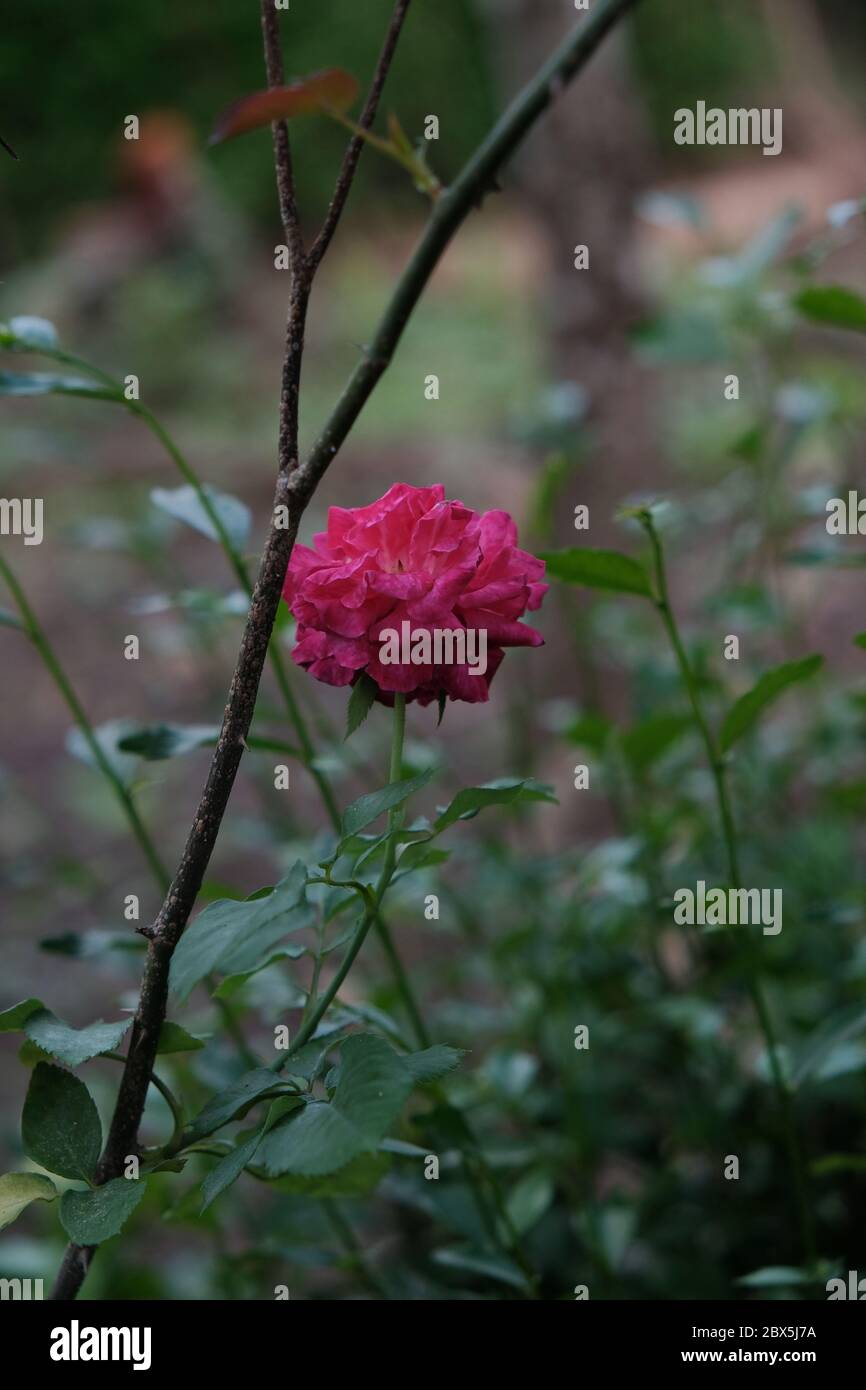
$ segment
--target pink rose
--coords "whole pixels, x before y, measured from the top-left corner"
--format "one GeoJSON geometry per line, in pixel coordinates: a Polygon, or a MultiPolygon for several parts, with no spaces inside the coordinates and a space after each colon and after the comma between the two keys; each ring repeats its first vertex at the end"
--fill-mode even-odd
{"type": "Polygon", "coordinates": [[[541,582],[545,563],[518,548],[516,525],[508,513],[497,509],[480,515],[458,501],[446,501],[441,484],[422,489],[398,482],[379,500],[363,508],[330,508],[326,532],[314,536],[314,548],[295,545],[282,593],[298,623],[293,659],[318,679],[335,686],[350,686],[364,671],[375,682],[385,703],[392,703],[395,692],[426,705],[443,693],[451,699],[475,702],[488,700],[490,682],[509,646],[541,646],[542,635],[519,621],[525,611],[538,609],[548,586],[541,582]]]}

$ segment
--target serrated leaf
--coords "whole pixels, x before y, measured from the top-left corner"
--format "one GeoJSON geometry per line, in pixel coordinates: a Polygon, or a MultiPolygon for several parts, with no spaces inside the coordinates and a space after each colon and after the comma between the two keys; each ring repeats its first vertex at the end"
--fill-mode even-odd
{"type": "Polygon", "coordinates": [[[387,1153],[379,1151],[375,1153],[362,1153],[337,1172],[323,1176],[315,1177],[287,1174],[271,1180],[269,1185],[279,1192],[316,1199],[345,1199],[368,1195],[377,1187],[389,1169],[390,1161],[387,1153]]]}
{"type": "MultiPolygon", "coordinates": [[[[196,489],[191,485],[184,485],[175,489],[155,488],[151,490],[151,501],[159,508],[214,541],[219,541],[218,532],[196,489]]],[[[244,549],[249,536],[252,518],[249,508],[239,499],[231,495],[218,492],[205,483],[203,490],[233,545],[238,549],[244,549]]]]}
{"type": "Polygon", "coordinates": [[[415,1084],[422,1084],[438,1080],[459,1065],[461,1058],[465,1055],[464,1051],[442,1044],[436,1044],[422,1051],[406,1055],[401,1059],[404,1065],[408,1069],[415,1084]]]}
{"type": "Polygon", "coordinates": [[[132,1022],[131,1018],[108,1024],[100,1020],[81,1029],[76,1029],[59,1019],[50,1011],[44,1008],[28,1016],[23,1029],[30,1040],[46,1052],[69,1067],[76,1067],[98,1055],[116,1050],[132,1022]]]}
{"type": "Polygon", "coordinates": [[[434,824],[434,833],[439,833],[457,820],[471,818],[481,810],[492,805],[511,804],[520,801],[539,801],[556,802],[552,787],[530,779],[503,778],[475,787],[465,788],[458,792],[446,809],[440,813],[434,824]]]}
{"type": "Polygon", "coordinates": [[[349,738],[366,718],[378,694],[378,685],[363,671],[353,685],[349,701],[347,713],[347,724],[345,738],[349,738]]]}
{"type": "Polygon", "coordinates": [[[810,286],[797,294],[794,300],[795,307],[812,321],[833,327],[866,332],[866,299],[843,286],[810,286]]]}
{"type": "Polygon", "coordinates": [[[649,576],[644,566],[630,556],[612,550],[576,547],[556,552],[541,552],[540,557],[546,563],[548,575],[565,582],[600,590],[629,593],[652,598],[652,591],[649,576]]]}
{"type": "Polygon", "coordinates": [[[119,1233],[144,1196],[146,1185],[145,1180],[117,1178],[97,1188],[85,1191],[70,1190],[63,1194],[60,1205],[60,1220],[71,1240],[82,1246],[97,1245],[119,1233]]]}
{"type": "Polygon", "coordinates": [[[0,1176],[0,1230],[11,1224],[30,1203],[37,1200],[51,1201],[56,1197],[57,1193],[54,1185],[48,1177],[40,1174],[27,1172],[25,1173],[11,1173],[0,1176]]]}
{"type": "Polygon", "coordinates": [[[412,1089],[413,1077],[401,1058],[384,1040],[369,1034],[350,1036],[342,1045],[339,1078],[331,1103],[313,1102],[265,1136],[258,1154],[259,1163],[273,1176],[288,1172],[309,1176],[321,1176],[338,1170],[362,1153],[375,1151],[412,1089]]]}
{"type": "Polygon", "coordinates": [[[180,1025],[172,1021],[166,1020],[161,1026],[157,1049],[157,1054],[170,1054],[199,1050],[205,1047],[205,1041],[201,1038],[193,1035],[180,1025]]]}
{"type": "Polygon", "coordinates": [[[22,1140],[25,1153],[40,1166],[63,1177],[88,1181],[92,1179],[102,1146],[102,1131],[98,1113],[88,1090],[80,1080],[61,1068],[40,1061],[33,1070],[22,1114],[22,1140]]]}
{"type": "Polygon", "coordinates": [[[415,776],[391,784],[377,791],[365,794],[349,805],[342,816],[341,837],[341,845],[350,837],[358,833],[384,813],[401,805],[417,791],[426,785],[434,775],[435,768],[428,768],[415,776]]]}
{"type": "Polygon", "coordinates": [[[266,896],[241,901],[223,900],[208,904],[182,936],[171,963],[170,985],[179,999],[185,1000],[197,983],[213,971],[229,975],[253,970],[284,936],[307,927],[312,919],[312,911],[305,900],[306,867],[299,860],[288,875],[266,896]]]}
{"type": "Polygon", "coordinates": [[[301,115],[325,112],[330,108],[342,113],[351,106],[357,97],[359,85],[356,79],[343,69],[333,68],[316,73],[287,85],[273,87],[252,93],[232,103],[221,112],[216,121],[209,143],[215,144],[279,120],[288,119],[301,115]]]}
{"type": "Polygon", "coordinates": [[[752,689],[737,700],[724,718],[720,736],[720,747],[722,752],[728,751],[733,744],[753,727],[763,710],[792,685],[815,674],[823,664],[824,657],[815,654],[801,660],[783,664],[764,674],[752,689]]]}
{"type": "Polygon", "coordinates": [[[184,726],[161,724],[148,727],[143,726],[125,734],[118,740],[117,747],[121,752],[135,755],[149,761],[169,759],[216,743],[219,737],[220,730],[218,725],[194,725],[184,726]]]}
{"type": "Polygon", "coordinates": [[[31,997],[22,1001],[6,1010],[0,1013],[0,1032],[16,1032],[23,1031],[25,1023],[30,1016],[44,1009],[42,1001],[31,997]]]}

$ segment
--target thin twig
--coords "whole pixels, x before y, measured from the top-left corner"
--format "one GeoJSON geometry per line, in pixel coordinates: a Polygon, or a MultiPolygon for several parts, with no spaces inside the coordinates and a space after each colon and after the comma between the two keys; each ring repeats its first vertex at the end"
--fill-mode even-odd
{"type": "MultiPolygon", "coordinates": [[[[281,220],[286,238],[293,274],[301,273],[304,265],[305,252],[295,192],[292,156],[287,121],[281,120],[272,123],[275,165],[281,220]]],[[[268,87],[275,87],[284,85],[284,69],[279,30],[279,22],[273,0],[261,0],[261,22],[268,87]]]]}
{"type": "MultiPolygon", "coordinates": [[[[365,143],[364,134],[356,134],[348,145],[338,177],[334,194],[323,225],[311,248],[308,259],[313,271],[318,266],[328,248],[341,217],[353,183],[355,174],[365,143]]],[[[365,132],[371,129],[377,113],[382,93],[411,0],[397,0],[364,107],[358,123],[361,130],[365,132]]]]}
{"type": "Polygon", "coordinates": [[[454,181],[439,197],[426,228],[392,296],[371,343],[348,382],[325,427],[291,485],[308,498],[332,462],[390,362],[409,319],[440,258],[464,220],[495,185],[498,172],[548,106],[586,64],[612,27],[637,5],[638,0],[600,0],[589,16],[578,24],[513,101],[454,181]]]}

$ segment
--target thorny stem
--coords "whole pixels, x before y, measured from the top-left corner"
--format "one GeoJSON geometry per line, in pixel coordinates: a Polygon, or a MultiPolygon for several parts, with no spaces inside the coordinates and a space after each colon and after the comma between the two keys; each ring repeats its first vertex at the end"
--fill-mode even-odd
{"type": "MultiPolygon", "coordinates": [[[[730,801],[725,760],[719,750],[703,709],[696,679],[683,643],[669,597],[663,548],[650,511],[644,509],[638,517],[650,540],[655,584],[654,601],[666,630],[705,750],[713,781],[722,829],[730,886],[737,891],[741,886],[736,827],[730,801]]],[[[805,1165],[791,1100],[790,1090],[782,1069],[774,1027],[760,977],[760,969],[751,941],[747,940],[743,954],[748,972],[747,984],[765,1044],[772,1078],[778,1099],[806,1260],[813,1267],[817,1257],[814,1223],[809,1196],[805,1165]]]]}
{"type": "MultiPolygon", "coordinates": [[[[340,399],[325,430],[303,467],[298,461],[298,398],[306,316],[312,280],[322,252],[305,259],[298,221],[287,127],[275,122],[274,141],[280,209],[292,258],[290,299],[282,377],[277,481],[273,506],[287,508],[289,525],[279,529],[272,520],[251,602],[217,747],[179,866],[149,937],[149,946],[131,1041],[107,1142],[96,1178],[103,1183],[121,1172],[125,1156],[136,1150],[138,1128],[167,1001],[170,958],[192,911],[222,823],[250,725],[287,567],[302,515],[317,486],[390,361],[407,322],[442,253],[466,217],[494,184],[496,173],[550,103],[587,62],[611,27],[637,4],[639,0],[601,0],[589,17],[578,25],[507,110],[451,187],[438,201],[422,240],[398,285],[372,345],[340,399]]],[[[74,1299],[85,1277],[93,1250],[69,1245],[52,1294],[53,1299],[74,1299]]],[[[260,0],[268,84],[281,84],[283,71],[278,26],[272,0],[260,0]]],[[[368,911],[340,969],[337,989],[357,954],[373,918],[368,911]]],[[[385,44],[368,102],[377,101],[394,52],[385,44]]],[[[355,170],[348,157],[335,196],[338,222],[355,170]]]]}

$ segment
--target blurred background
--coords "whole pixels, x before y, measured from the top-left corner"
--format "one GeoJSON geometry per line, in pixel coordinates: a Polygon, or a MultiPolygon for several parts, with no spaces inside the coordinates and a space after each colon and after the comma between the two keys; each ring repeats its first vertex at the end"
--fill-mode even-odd
{"type": "MultiPolygon", "coordinates": [[[[777,661],[821,650],[831,669],[733,770],[751,881],[784,886],[790,926],[773,958],[780,1029],[792,1049],[862,992],[864,725],[862,553],[824,531],[825,502],[864,477],[864,338],[799,314],[797,293],[816,282],[866,292],[863,211],[866,188],[866,10],[855,0],[646,0],[544,121],[447,253],[388,372],[306,514],[303,540],[322,527],[328,506],[366,504],[395,482],[442,483],[471,507],[512,510],[526,548],[640,543],[613,515],[620,504],[662,494],[673,594],[714,711],[777,661]],[[696,104],[784,108],[784,152],[675,146],[673,111],[696,104]],[[724,634],[741,635],[738,667],[720,659],[724,634]],[[589,506],[590,532],[573,531],[575,505],[589,506]],[[740,374],[740,400],[724,400],[726,374],[740,374]],[[574,246],[586,243],[590,270],[574,270],[574,246]],[[428,374],[440,377],[440,400],[424,399],[428,374]]],[[[429,924],[407,897],[403,945],[439,1038],[471,1049],[465,1097],[489,1123],[505,1179],[524,1183],[527,1232],[554,1298],[589,1271],[596,1297],[730,1296],[735,1280],[767,1265],[797,1267],[759,1050],[740,986],[717,945],[699,959],[659,910],[673,886],[722,871],[710,784],[689,731],[622,775],[611,739],[683,704],[663,639],[637,605],[552,590],[538,619],[547,646],[508,654],[487,710],[453,705],[437,735],[434,710],[409,710],[409,762],[442,761],[437,790],[519,773],[552,783],[561,803],[508,822],[474,822],[443,874],[443,920],[429,924]],[[753,1156],[734,1222],[721,1210],[715,1152],[753,1156]],[[600,1042],[586,1080],[574,1079],[573,1024],[596,1020],[600,1042]],[[592,764],[591,791],[573,791],[575,763],[592,764]]],[[[63,348],[119,378],[137,374],[143,398],[205,481],[250,509],[242,549],[257,555],[271,506],[286,279],[273,265],[280,231],[267,132],[208,148],[215,114],[264,82],[256,4],[65,5],[52,1],[17,11],[0,44],[0,132],[21,158],[0,157],[0,319],[39,314],[56,324],[63,348]],[[126,115],[140,117],[140,139],[122,138],[126,115]]],[[[45,498],[45,543],[3,538],[4,551],[169,864],[176,860],[208,766],[207,748],[149,763],[116,748],[130,726],[218,724],[245,610],[221,550],[150,497],[184,483],[157,439],[120,405],[48,395],[2,399],[2,495],[45,498]],[[138,662],[122,657],[129,633],[141,640],[138,662]]],[[[70,715],[24,636],[1,629],[0,829],[3,843],[3,1007],[33,993],[77,1026],[132,1001],[140,960],[122,913],[132,892],[149,921],[161,899],[106,787],[69,735],[70,715]]],[[[518,86],[575,20],[570,0],[442,0],[411,13],[383,103],[415,141],[431,113],[441,124],[428,161],[447,184],[518,86]]],[[[104,1253],[87,1288],[140,1297],[260,1297],[261,1260],[302,1260],[304,1296],[350,1296],[351,1278],[307,1211],[286,1197],[277,1216],[242,1192],[243,1215],[192,1220],[172,1189],[157,1236],[142,1215],[138,1256],[104,1253]]],[[[374,326],[428,211],[402,170],[367,149],[346,215],[314,291],[302,396],[303,439],[314,439],[374,326]]],[[[204,893],[244,895],[277,878],[301,842],[327,828],[313,779],[293,765],[291,793],[273,790],[273,754],[245,758],[204,893]]],[[[809,1154],[838,1160],[815,1177],[826,1259],[856,1259],[851,1230],[863,1224],[864,1049],[855,1028],[802,1104],[809,1154]]],[[[391,10],[388,0],[297,0],[283,21],[288,75],[340,65],[367,81],[391,10]]],[[[508,1287],[475,1269],[438,1284],[406,1254],[414,1221],[460,1227],[459,1211],[425,1212],[404,1174],[358,1215],[367,1246],[382,1250],[414,1297],[497,1297],[508,1287]]],[[[384,780],[388,724],[378,708],[346,751],[341,744],[346,698],[292,669],[292,687],[315,733],[318,762],[344,802],[384,780]]],[[[310,117],[292,129],[301,209],[311,237],[326,209],[345,139],[338,126],[310,117]]],[[[48,1274],[62,1245],[56,1226],[36,1213],[0,1238],[1,1272],[48,1274]]],[[[3,1159],[19,1165],[18,1115],[27,1080],[11,1038],[2,1047],[3,1159]]],[[[386,1009],[394,1005],[372,947],[348,989],[386,1009]]],[[[279,693],[267,675],[257,718],[260,732],[290,739],[279,693]]],[[[264,990],[254,1003],[265,1031],[287,998],[264,990]]],[[[95,1063],[92,1086],[106,1105],[117,1078],[109,1064],[95,1063]]],[[[195,1062],[205,1086],[224,1060],[206,1048],[195,1062]]]]}

